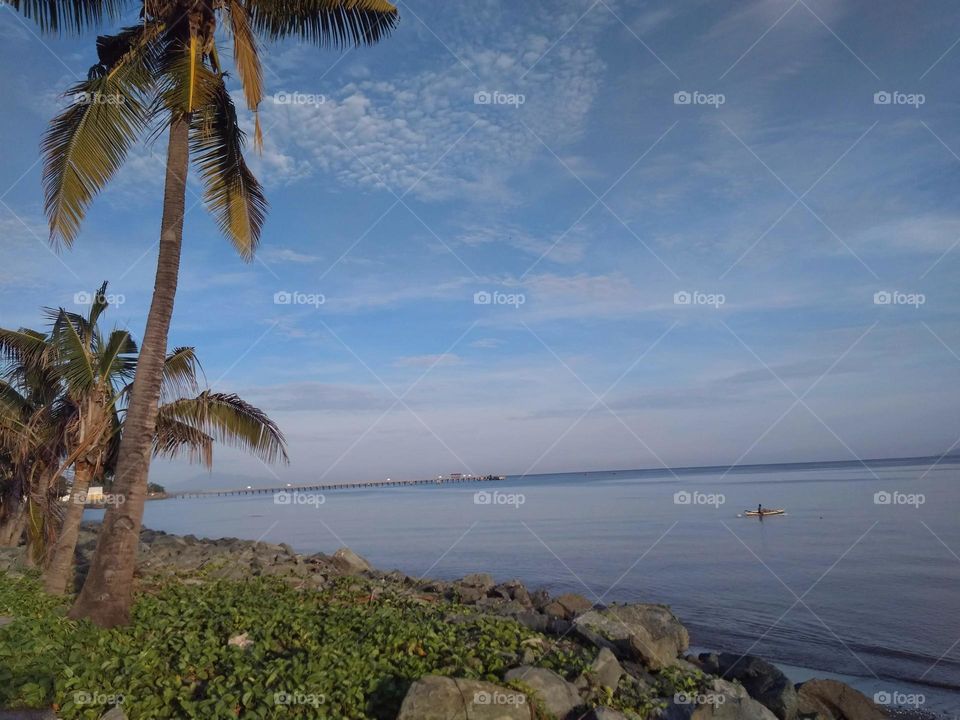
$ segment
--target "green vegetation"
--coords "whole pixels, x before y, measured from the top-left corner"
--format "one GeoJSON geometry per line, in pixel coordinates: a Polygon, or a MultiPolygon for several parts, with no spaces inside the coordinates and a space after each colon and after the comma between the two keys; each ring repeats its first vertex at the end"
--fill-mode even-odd
{"type": "MultiPolygon", "coordinates": [[[[130,625],[109,630],[65,618],[66,601],[43,593],[37,579],[0,575],[0,615],[14,616],[14,621],[0,629],[0,707],[56,707],[62,718],[99,718],[120,695],[125,712],[132,718],[276,718],[285,699],[297,701],[282,708],[283,716],[394,719],[410,683],[424,675],[436,674],[501,682],[505,671],[530,660],[572,679],[585,669],[596,653],[566,639],[559,644],[508,619],[484,617],[473,608],[447,603],[428,602],[363,580],[340,579],[324,592],[298,591],[275,579],[263,578],[246,582],[165,580],[145,588],[137,597],[130,625]],[[229,644],[230,638],[245,634],[251,645],[245,648],[229,644]]],[[[690,682],[675,673],[663,673],[657,689],[641,692],[624,684],[615,692],[598,693],[597,700],[643,718],[656,704],[656,695],[690,682]]]]}

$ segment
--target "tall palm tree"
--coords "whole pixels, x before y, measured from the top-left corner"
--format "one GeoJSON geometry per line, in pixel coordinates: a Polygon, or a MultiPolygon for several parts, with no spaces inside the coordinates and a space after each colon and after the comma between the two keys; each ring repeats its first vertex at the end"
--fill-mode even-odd
{"type": "Polygon", "coordinates": [[[139,8],[139,22],[97,40],[98,63],[91,68],[88,78],[71,88],[76,100],[54,120],[43,141],[46,208],[53,242],[70,245],[78,234],[87,206],[123,163],[130,146],[154,124],[167,129],[168,145],[158,262],[154,289],[118,459],[116,483],[128,502],[107,509],[88,577],[70,615],[89,618],[104,627],[128,622],[136,548],[143,510],[168,334],[179,272],[187,172],[191,154],[205,187],[205,202],[243,258],[249,260],[256,250],[266,209],[263,191],[243,159],[244,136],[238,125],[235,107],[224,81],[225,73],[215,39],[222,22],[233,39],[234,64],[248,108],[254,113],[256,145],[262,141],[257,111],[264,90],[258,53],[259,36],[268,40],[299,39],[323,47],[374,44],[393,30],[399,15],[389,0],[8,0],[10,5],[38,23],[43,30],[80,32],[123,19],[133,8],[139,8]]]}

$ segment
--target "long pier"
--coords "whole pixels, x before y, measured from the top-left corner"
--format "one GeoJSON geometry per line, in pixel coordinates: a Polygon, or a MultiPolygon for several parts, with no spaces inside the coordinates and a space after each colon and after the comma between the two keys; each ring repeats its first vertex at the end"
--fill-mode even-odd
{"type": "Polygon", "coordinates": [[[453,476],[422,480],[391,480],[349,483],[300,485],[288,485],[264,488],[257,487],[223,490],[168,492],[160,499],[194,499],[208,497],[221,497],[247,495],[271,495],[283,492],[319,492],[339,490],[403,487],[426,485],[438,485],[456,483],[470,483],[499,481],[506,480],[505,476],[470,476],[453,476]]]}

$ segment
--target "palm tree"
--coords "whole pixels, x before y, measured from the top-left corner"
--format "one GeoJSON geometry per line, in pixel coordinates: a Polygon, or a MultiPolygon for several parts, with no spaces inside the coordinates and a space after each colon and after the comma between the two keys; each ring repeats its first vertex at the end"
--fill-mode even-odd
{"type": "Polygon", "coordinates": [[[140,8],[138,23],[97,39],[98,63],[91,68],[88,78],[72,87],[74,102],[52,122],[43,142],[46,207],[53,242],[70,245],[78,234],[87,206],[122,164],[131,145],[153,125],[168,129],[168,146],[159,251],[155,284],[118,458],[116,483],[128,501],[106,512],[93,562],[84,587],[70,613],[72,617],[88,617],[103,627],[128,622],[135,557],[146,489],[169,327],[174,305],[180,261],[187,171],[191,153],[205,187],[205,200],[222,230],[245,260],[253,258],[267,206],[262,189],[243,159],[244,135],[240,130],[215,39],[221,21],[232,36],[234,64],[247,106],[254,114],[255,144],[262,142],[257,109],[264,93],[257,36],[272,40],[295,38],[323,47],[374,44],[396,27],[397,8],[387,0],[9,0],[10,5],[49,31],[82,31],[119,20],[133,8],[140,8]]]}
{"type": "Polygon", "coordinates": [[[57,491],[60,461],[65,447],[69,410],[63,401],[61,381],[51,361],[54,349],[44,333],[28,329],[0,330],[0,444],[0,465],[3,475],[3,493],[0,497],[0,545],[17,546],[26,530],[28,546],[27,560],[41,565],[47,556],[55,525],[51,511],[57,491]]]}
{"type": "MultiPolygon", "coordinates": [[[[165,359],[162,396],[172,398],[159,407],[152,455],[170,458],[182,456],[211,468],[213,463],[213,444],[219,442],[247,450],[265,462],[287,461],[285,441],[278,427],[265,413],[233,394],[217,393],[206,390],[193,397],[181,397],[185,391],[197,392],[199,367],[194,348],[180,347],[171,352],[165,359]]],[[[71,496],[52,557],[44,573],[44,587],[49,593],[62,594],[71,581],[75,551],[90,479],[97,474],[102,476],[115,473],[116,449],[124,428],[122,403],[129,397],[131,386],[127,385],[109,399],[110,431],[98,437],[98,444],[85,451],[76,460],[71,496]]],[[[97,367],[95,356],[90,364],[97,367]]]]}

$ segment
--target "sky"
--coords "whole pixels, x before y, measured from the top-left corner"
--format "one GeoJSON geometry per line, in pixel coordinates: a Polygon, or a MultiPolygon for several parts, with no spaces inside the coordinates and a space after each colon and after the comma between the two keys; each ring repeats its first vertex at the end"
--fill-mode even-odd
{"type": "MultiPolygon", "coordinates": [[[[948,2],[777,0],[630,2],[623,0],[480,1],[468,3],[400,2],[400,27],[379,46],[338,53],[294,43],[265,45],[264,151],[247,155],[271,202],[256,260],[243,263],[206,212],[196,177],[188,185],[182,269],[169,345],[196,346],[211,388],[237,393],[270,413],[288,438],[291,463],[269,467],[234,450],[217,450],[213,474],[180,462],[155,462],[150,478],[173,488],[420,478],[453,472],[496,474],[935,455],[955,451],[960,443],[958,286],[954,280],[960,263],[960,128],[956,79],[960,70],[960,9],[948,2]]],[[[0,165],[0,327],[43,326],[43,306],[73,306],[106,279],[116,302],[106,319],[141,337],[155,272],[165,145],[163,136],[134,149],[120,173],[96,200],[72,249],[50,248],[43,211],[39,142],[67,87],[94,62],[94,37],[47,37],[5,5],[0,7],[3,161],[0,165]]]]}

